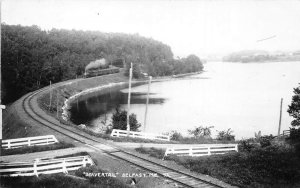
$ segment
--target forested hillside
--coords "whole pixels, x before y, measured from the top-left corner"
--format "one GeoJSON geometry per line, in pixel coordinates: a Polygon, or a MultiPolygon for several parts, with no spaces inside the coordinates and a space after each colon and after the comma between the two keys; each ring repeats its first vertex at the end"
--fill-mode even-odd
{"type": "Polygon", "coordinates": [[[1,37],[2,81],[2,97],[3,103],[8,103],[13,101],[28,92],[39,88],[48,85],[50,80],[54,83],[60,81],[74,78],[77,76],[83,75],[86,65],[90,62],[100,58],[106,58],[109,63],[113,63],[122,61],[126,64],[133,62],[135,68],[135,72],[145,72],[153,76],[161,76],[198,71],[204,69],[200,60],[196,55],[191,55],[186,58],[175,60],[173,58],[173,54],[169,46],[158,41],[140,36],[137,34],[133,35],[117,33],[105,33],[94,31],[61,30],[55,29],[48,31],[43,31],[37,26],[26,27],[18,25],[11,25],[1,24],[1,29],[2,33],[1,37]]]}

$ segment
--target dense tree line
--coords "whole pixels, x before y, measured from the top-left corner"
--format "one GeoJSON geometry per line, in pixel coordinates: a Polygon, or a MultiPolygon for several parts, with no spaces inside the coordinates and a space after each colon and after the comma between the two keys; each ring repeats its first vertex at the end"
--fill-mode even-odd
{"type": "Polygon", "coordinates": [[[26,26],[1,24],[2,36],[1,34],[2,74],[2,95],[4,103],[8,103],[13,101],[28,92],[39,88],[48,85],[50,80],[54,83],[64,80],[74,78],[78,75],[83,75],[86,65],[90,62],[100,58],[104,58],[111,64],[123,62],[128,66],[130,62],[133,62],[138,73],[145,72],[153,76],[158,76],[169,75],[188,72],[199,71],[203,69],[200,59],[196,56],[192,55],[182,59],[174,60],[172,51],[169,46],[158,41],[140,36],[137,34],[132,35],[117,33],[104,33],[96,31],[84,31],[57,29],[53,29],[49,31],[42,30],[37,26],[26,26]]]}

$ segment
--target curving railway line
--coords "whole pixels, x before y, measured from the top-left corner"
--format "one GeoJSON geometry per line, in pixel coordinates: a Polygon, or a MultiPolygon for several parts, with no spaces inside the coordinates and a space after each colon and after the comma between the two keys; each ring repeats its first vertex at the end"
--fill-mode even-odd
{"type": "Polygon", "coordinates": [[[49,128],[74,140],[82,143],[89,147],[94,149],[105,153],[115,158],[126,161],[132,164],[151,172],[156,173],[168,179],[178,183],[185,187],[201,188],[226,187],[234,187],[222,182],[211,182],[209,181],[184,172],[182,172],[158,163],[136,155],[123,150],[121,148],[104,143],[102,140],[87,134],[87,133],[80,131],[70,126],[62,124],[55,119],[51,120],[45,117],[45,113],[40,109],[36,109],[32,106],[36,106],[37,102],[37,96],[42,92],[47,90],[49,88],[44,88],[37,91],[28,94],[24,97],[22,102],[22,106],[27,116],[38,124],[49,128]]]}

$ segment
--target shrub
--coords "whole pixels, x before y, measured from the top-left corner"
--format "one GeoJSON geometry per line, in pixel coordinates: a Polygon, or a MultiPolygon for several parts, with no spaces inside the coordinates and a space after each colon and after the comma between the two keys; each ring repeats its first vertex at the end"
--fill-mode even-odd
{"type": "Polygon", "coordinates": [[[261,146],[262,147],[272,146],[271,145],[271,143],[272,139],[276,138],[272,135],[267,136],[266,134],[266,136],[262,136],[258,139],[261,146]]]}
{"type": "Polygon", "coordinates": [[[218,131],[217,140],[228,141],[233,141],[235,140],[235,136],[231,134],[234,132],[229,128],[228,130],[222,131],[218,131]]]}
{"type": "Polygon", "coordinates": [[[170,140],[179,141],[183,139],[183,138],[182,134],[176,131],[177,130],[173,130],[165,134],[170,136],[170,140]]]}
{"type": "Polygon", "coordinates": [[[239,143],[238,148],[239,146],[239,151],[247,152],[251,152],[255,147],[255,144],[253,143],[253,139],[242,139],[244,140],[240,140],[239,143]]]}
{"type": "MultiPolygon", "coordinates": [[[[127,130],[127,111],[124,110],[122,111],[117,107],[115,112],[112,117],[112,125],[113,129],[127,130]]],[[[130,130],[133,131],[138,131],[138,129],[141,125],[137,120],[135,114],[131,114],[129,117],[130,130]]]]}

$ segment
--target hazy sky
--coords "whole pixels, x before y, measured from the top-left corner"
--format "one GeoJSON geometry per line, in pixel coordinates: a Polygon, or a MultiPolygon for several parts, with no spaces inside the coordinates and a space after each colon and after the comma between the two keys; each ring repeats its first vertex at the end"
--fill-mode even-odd
{"type": "Polygon", "coordinates": [[[97,30],[105,32],[114,32],[137,33],[143,36],[154,38],[170,45],[175,55],[184,56],[193,53],[202,56],[213,53],[227,53],[233,51],[248,49],[279,50],[300,50],[300,0],[275,0],[271,1],[267,0],[204,0],[200,1],[192,0],[162,0],[158,1],[144,0],[116,0],[110,1],[96,0],[2,0],[2,22],[8,24],[37,25],[44,29],[59,28],[83,30],[97,30]],[[273,38],[259,42],[256,41],[273,36],[273,38]]]}

